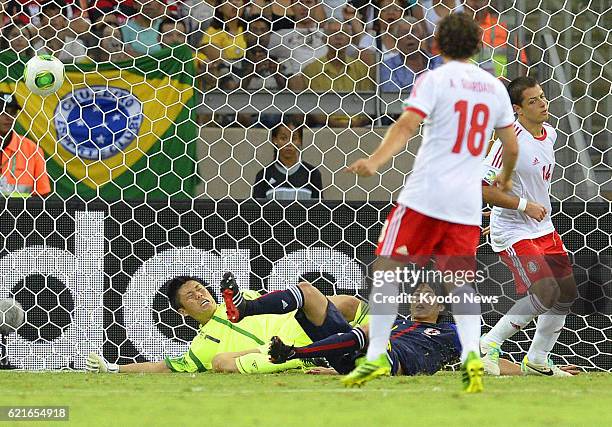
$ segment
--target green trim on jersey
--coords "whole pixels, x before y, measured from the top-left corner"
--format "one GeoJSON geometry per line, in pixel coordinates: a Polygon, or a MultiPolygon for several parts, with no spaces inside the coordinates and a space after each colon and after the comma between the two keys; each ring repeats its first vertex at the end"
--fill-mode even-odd
{"type": "Polygon", "coordinates": [[[219,323],[220,323],[241,334],[253,340],[259,345],[263,345],[265,342],[260,339],[256,336],[245,330],[241,328],[227,320],[219,318],[220,317],[214,316],[213,315],[212,319],[219,323]]]}
{"type": "Polygon", "coordinates": [[[207,370],[203,364],[195,355],[191,349],[189,349],[188,353],[190,358],[191,358],[198,368],[198,372],[206,372],[207,370]]]}
{"type": "Polygon", "coordinates": [[[170,358],[171,357],[165,357],[164,360],[166,366],[173,372],[178,372],[173,366],[171,361],[170,358]]]}

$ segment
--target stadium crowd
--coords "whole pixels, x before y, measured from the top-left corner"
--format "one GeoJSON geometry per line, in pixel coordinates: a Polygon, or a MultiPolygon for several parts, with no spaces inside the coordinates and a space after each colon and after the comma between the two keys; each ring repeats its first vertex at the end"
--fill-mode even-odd
{"type": "MultiPolygon", "coordinates": [[[[165,47],[187,43],[193,48],[204,90],[237,88],[278,90],[288,87],[295,90],[309,88],[315,91],[374,91],[377,83],[383,92],[408,91],[418,75],[439,65],[441,61],[432,37],[437,21],[453,11],[472,11],[483,29],[483,48],[476,61],[498,76],[507,76],[508,58],[518,54],[510,50],[519,43],[511,42],[508,27],[486,0],[374,0],[277,0],[273,2],[234,0],[2,0],[2,49],[10,49],[26,56],[36,53],[52,53],[66,63],[96,61],[120,61],[157,52],[165,47]]],[[[363,118],[338,118],[333,118],[333,126],[359,126],[369,123],[363,118]]],[[[521,49],[519,57],[524,64],[528,61],[521,49]]],[[[322,124],[316,117],[314,123],[322,124]]]]}
{"type": "MultiPolygon", "coordinates": [[[[527,58],[517,39],[487,0],[277,0],[270,2],[263,0],[67,0],[0,0],[1,52],[13,51],[25,59],[37,54],[52,54],[65,63],[92,63],[129,61],[144,55],[153,55],[165,48],[187,44],[193,51],[199,88],[202,92],[244,90],[338,92],[342,93],[361,92],[393,94],[405,99],[419,75],[440,65],[442,61],[433,37],[437,22],[450,13],[461,11],[472,13],[483,30],[483,44],[480,54],[473,59],[482,67],[502,79],[508,78],[508,64],[518,58],[520,63],[527,64],[527,58]]],[[[364,114],[348,116],[341,111],[330,115],[318,114],[289,118],[292,126],[306,125],[312,128],[327,126],[341,128],[391,124],[395,117],[382,114],[379,118],[364,114]]],[[[234,114],[198,114],[197,119],[202,126],[251,126],[272,129],[286,120],[275,114],[240,113],[234,114]]]]}

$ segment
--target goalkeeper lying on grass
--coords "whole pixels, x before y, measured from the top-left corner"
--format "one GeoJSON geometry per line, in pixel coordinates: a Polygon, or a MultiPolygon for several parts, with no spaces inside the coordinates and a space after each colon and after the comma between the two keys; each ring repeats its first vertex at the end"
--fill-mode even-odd
{"type": "MultiPolygon", "coordinates": [[[[246,318],[272,312],[277,313],[298,309],[298,313],[303,311],[315,328],[304,328],[314,343],[305,346],[287,345],[282,337],[273,337],[270,343],[269,351],[270,359],[275,363],[283,364],[301,358],[325,358],[333,369],[313,368],[309,373],[349,373],[362,360],[368,345],[367,339],[368,335],[367,325],[360,325],[353,328],[340,316],[332,303],[314,287],[307,283],[302,283],[285,291],[279,291],[254,300],[245,300],[231,276],[226,275],[221,285],[228,311],[228,319],[242,323],[246,318]]],[[[450,323],[438,323],[438,317],[444,309],[443,305],[435,302],[435,296],[442,293],[434,291],[434,286],[422,283],[415,290],[410,308],[412,320],[397,319],[392,330],[387,353],[392,368],[385,374],[400,375],[433,374],[441,369],[447,364],[458,360],[461,352],[461,346],[455,325],[450,323]]],[[[500,359],[501,375],[521,375],[520,366],[504,359],[500,359]]],[[[577,373],[574,367],[564,367],[568,372],[577,373]]]]}
{"type": "MultiPolygon", "coordinates": [[[[200,328],[188,351],[180,357],[167,357],[162,361],[119,365],[107,362],[102,356],[92,352],[87,358],[86,369],[91,372],[112,373],[158,373],[181,372],[239,372],[244,374],[259,373],[272,373],[311,366],[308,361],[296,359],[280,364],[274,364],[269,361],[267,353],[267,344],[273,336],[279,336],[287,342],[300,346],[311,344],[313,336],[318,340],[319,336],[311,333],[325,327],[328,313],[332,315],[334,322],[346,325],[342,332],[351,330],[350,321],[355,325],[366,323],[367,317],[367,304],[352,296],[339,295],[326,298],[307,282],[289,288],[285,293],[297,296],[303,301],[302,292],[307,295],[316,291],[321,298],[297,307],[294,302],[285,301],[272,293],[262,296],[256,291],[245,291],[240,293],[240,298],[269,302],[270,312],[279,314],[266,314],[247,318],[235,324],[228,321],[225,304],[217,304],[205,285],[194,278],[183,276],[171,280],[167,287],[167,295],[171,306],[183,316],[188,316],[199,322],[200,328]],[[278,302],[278,310],[273,309],[278,302]]],[[[231,275],[223,281],[231,280],[237,290],[234,279],[231,275]]]]}

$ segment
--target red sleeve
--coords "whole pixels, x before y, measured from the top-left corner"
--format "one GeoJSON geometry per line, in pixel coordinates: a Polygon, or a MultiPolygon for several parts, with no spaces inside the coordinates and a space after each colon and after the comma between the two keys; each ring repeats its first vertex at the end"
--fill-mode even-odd
{"type": "Polygon", "coordinates": [[[423,119],[427,117],[427,114],[421,110],[417,108],[410,106],[408,106],[404,108],[404,111],[411,111],[417,114],[423,118],[423,119]]]}

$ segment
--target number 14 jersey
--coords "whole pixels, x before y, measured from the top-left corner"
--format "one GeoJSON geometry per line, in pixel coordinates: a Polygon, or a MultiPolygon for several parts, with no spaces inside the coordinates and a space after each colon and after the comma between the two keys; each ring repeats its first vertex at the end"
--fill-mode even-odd
{"type": "MultiPolygon", "coordinates": [[[[512,177],[513,183],[511,194],[538,203],[546,208],[547,214],[543,221],[539,222],[529,217],[524,213],[517,210],[493,207],[491,217],[491,245],[494,251],[501,252],[520,240],[533,239],[547,235],[555,230],[551,218],[550,186],[555,164],[554,144],[558,135],[552,126],[544,123],[542,136],[537,138],[527,131],[517,120],[513,126],[517,135],[519,147],[519,155],[515,170],[512,177]]],[[[496,140],[492,146],[484,162],[483,185],[491,185],[497,173],[502,169],[502,148],[501,141],[496,140]]]]}
{"type": "Polygon", "coordinates": [[[399,203],[429,217],[459,224],[481,225],[482,193],[481,183],[482,175],[482,161],[493,129],[512,126],[514,119],[511,103],[504,85],[492,75],[472,64],[458,61],[450,61],[443,65],[422,75],[416,82],[409,97],[404,103],[404,110],[411,110],[424,117],[423,140],[417,154],[412,172],[398,198],[399,203]]]}

